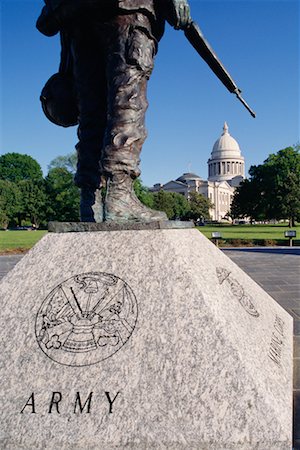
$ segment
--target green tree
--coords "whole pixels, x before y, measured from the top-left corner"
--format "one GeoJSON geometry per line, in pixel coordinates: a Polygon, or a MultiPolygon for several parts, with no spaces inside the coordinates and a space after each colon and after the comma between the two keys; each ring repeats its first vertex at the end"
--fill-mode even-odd
{"type": "Polygon", "coordinates": [[[295,221],[300,219],[300,145],[292,147],[288,147],[280,151],[276,154],[271,154],[264,163],[266,175],[266,188],[263,194],[265,201],[267,218],[283,219],[288,218],[290,227],[295,225],[295,221]]]}
{"type": "Polygon", "coordinates": [[[255,219],[289,219],[289,227],[294,226],[296,220],[300,220],[300,150],[299,145],[292,147],[288,147],[269,156],[262,165],[252,166],[249,171],[250,177],[249,181],[244,181],[238,189],[235,194],[231,209],[231,214],[236,217],[244,217],[248,216],[255,219]]]}
{"type": "Polygon", "coordinates": [[[139,179],[141,178],[137,178],[134,182],[134,189],[135,193],[138,198],[142,203],[150,208],[153,208],[154,204],[154,200],[153,193],[151,193],[147,187],[143,185],[141,180],[139,179]]]}
{"type": "Polygon", "coordinates": [[[46,204],[46,200],[45,185],[44,180],[35,181],[28,179],[18,181],[17,185],[19,189],[20,193],[20,205],[19,210],[17,214],[19,227],[21,226],[23,220],[29,220],[34,227],[39,228],[41,222],[45,221],[46,204]]]}
{"type": "Polygon", "coordinates": [[[189,204],[185,197],[177,193],[167,192],[162,190],[153,194],[154,199],[153,208],[157,210],[164,211],[167,215],[169,219],[183,219],[187,214],[189,210],[189,204]]]}
{"type": "Polygon", "coordinates": [[[229,215],[233,219],[237,219],[247,217],[249,217],[251,221],[256,220],[263,220],[264,218],[263,210],[262,205],[262,194],[263,190],[261,186],[261,182],[254,183],[246,179],[241,183],[241,184],[235,191],[229,215]]]}
{"type": "MultiPolygon", "coordinates": [[[[16,204],[6,205],[6,210],[16,210],[15,215],[19,226],[22,226],[22,220],[30,220],[32,224],[38,227],[41,221],[44,217],[45,203],[44,182],[41,168],[37,161],[28,155],[15,153],[6,153],[0,157],[0,180],[8,181],[14,184],[13,192],[18,193],[18,201],[16,204]]],[[[12,221],[11,213],[5,215],[12,221]]],[[[14,201],[11,196],[11,201],[14,201]]]]}
{"type": "Polygon", "coordinates": [[[45,180],[47,201],[47,220],[70,221],[79,221],[79,212],[80,196],[79,189],[74,185],[73,176],[66,168],[61,168],[57,167],[50,170],[45,180]]]}
{"type": "Polygon", "coordinates": [[[22,180],[41,181],[43,178],[43,176],[41,168],[37,161],[28,155],[24,154],[12,153],[6,153],[0,157],[0,180],[7,180],[13,182],[18,182],[22,180]]]}
{"type": "Polygon", "coordinates": [[[62,168],[66,169],[69,173],[75,174],[76,170],[77,162],[77,152],[73,152],[66,155],[57,157],[49,163],[48,170],[49,171],[55,168],[62,168]]]}
{"type": "Polygon", "coordinates": [[[0,180],[0,228],[7,228],[9,224],[14,221],[20,208],[20,202],[21,196],[19,188],[16,184],[6,180],[0,180]]]}
{"type": "Polygon", "coordinates": [[[154,193],[154,199],[153,208],[157,210],[164,211],[167,215],[168,219],[170,219],[174,217],[173,200],[172,193],[161,190],[161,191],[154,193]]]}
{"type": "Polygon", "coordinates": [[[202,218],[205,219],[209,219],[210,217],[209,210],[213,205],[210,200],[205,197],[201,194],[196,192],[191,192],[189,195],[189,210],[186,215],[186,219],[191,219],[195,221],[202,218]]]}
{"type": "Polygon", "coordinates": [[[173,219],[185,220],[190,210],[190,206],[189,202],[185,196],[177,193],[172,193],[173,199],[173,212],[174,210],[173,219]]]}

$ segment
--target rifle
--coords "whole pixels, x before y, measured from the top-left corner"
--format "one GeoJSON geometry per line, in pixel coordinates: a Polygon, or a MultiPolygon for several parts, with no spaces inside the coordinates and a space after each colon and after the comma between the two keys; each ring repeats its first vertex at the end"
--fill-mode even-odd
{"type": "Polygon", "coordinates": [[[195,22],[191,22],[184,30],[185,35],[189,41],[198,53],[204,60],[209,66],[215,74],[230,92],[235,94],[238,99],[246,108],[250,112],[251,116],[255,118],[256,116],[255,112],[248,105],[241,95],[241,91],[238,87],[221,62],[218,58],[216,54],[204,37],[199,27],[195,22]]]}

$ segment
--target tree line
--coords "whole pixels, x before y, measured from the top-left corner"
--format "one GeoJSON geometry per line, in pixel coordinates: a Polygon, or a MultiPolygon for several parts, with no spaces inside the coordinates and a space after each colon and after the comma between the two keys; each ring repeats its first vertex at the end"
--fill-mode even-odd
{"type": "MultiPolygon", "coordinates": [[[[80,190],[74,185],[73,178],[76,168],[76,153],[65,156],[59,156],[50,163],[46,177],[43,177],[42,169],[37,161],[28,155],[16,153],[6,153],[0,157],[0,228],[14,227],[31,224],[34,228],[45,227],[49,221],[79,221],[80,190]]],[[[188,201],[183,195],[162,191],[155,193],[150,192],[142,183],[140,179],[136,179],[134,186],[137,197],[147,206],[158,210],[165,211],[169,219],[188,220],[209,219],[209,210],[212,206],[209,200],[197,193],[191,193],[188,201]]]]}
{"type": "Polygon", "coordinates": [[[69,221],[78,220],[79,212],[79,194],[78,189],[74,186],[72,173],[62,165],[60,166],[50,165],[47,176],[44,179],[41,167],[37,161],[26,154],[8,153],[0,156],[0,226],[3,228],[26,225],[30,224],[36,228],[46,225],[49,220],[58,220],[69,221]]]}
{"type": "Polygon", "coordinates": [[[232,218],[242,218],[249,217],[251,221],[258,220],[258,221],[275,219],[279,220],[284,219],[288,219],[290,227],[295,225],[295,223],[300,221],[300,144],[280,150],[276,154],[272,154],[260,165],[250,167],[249,174],[249,179],[245,179],[237,189],[232,202],[230,214],[232,218]]]}
{"type": "MultiPolygon", "coordinates": [[[[76,153],[57,157],[50,163],[46,177],[44,177],[39,163],[30,156],[16,153],[6,153],[0,157],[0,227],[4,228],[32,224],[35,228],[46,227],[49,221],[79,221],[80,190],[74,185],[73,178],[76,168],[76,153]]],[[[229,214],[231,218],[248,218],[252,221],[288,219],[291,227],[300,221],[300,144],[273,153],[260,165],[250,167],[249,174],[249,179],[245,179],[236,190],[229,214]]],[[[206,220],[210,219],[209,211],[213,206],[209,200],[200,194],[192,191],[189,195],[189,200],[180,194],[162,191],[154,193],[144,186],[140,179],[136,179],[134,187],[137,197],[147,206],[154,209],[165,211],[169,219],[186,220],[206,220]]]]}

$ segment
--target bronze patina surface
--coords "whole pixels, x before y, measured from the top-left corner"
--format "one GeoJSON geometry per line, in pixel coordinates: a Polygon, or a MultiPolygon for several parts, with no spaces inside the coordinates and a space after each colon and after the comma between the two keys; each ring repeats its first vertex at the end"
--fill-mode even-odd
{"type": "MultiPolygon", "coordinates": [[[[121,0],[117,1],[83,0],[47,0],[36,26],[44,35],[51,36],[61,32],[62,54],[60,72],[66,72],[71,76],[78,105],[78,133],[79,141],[77,145],[78,161],[75,183],[81,188],[81,220],[90,222],[97,221],[129,222],[167,220],[165,213],[151,210],[139,202],[133,191],[133,180],[140,175],[139,165],[141,148],[146,137],[145,114],[148,105],[146,95],[147,83],[152,72],[159,41],[163,35],[165,19],[176,28],[184,28],[191,22],[189,6],[187,0],[121,0]],[[107,187],[104,201],[96,192],[104,183],[107,187]]],[[[68,121],[64,112],[63,120],[57,116],[57,123],[65,126],[73,120],[68,121]]],[[[43,90],[43,107],[47,112],[47,93],[43,90]]],[[[51,104],[51,119],[55,122],[55,112],[51,104]]],[[[71,116],[74,112],[74,105],[70,111],[71,116]]]]}
{"type": "Polygon", "coordinates": [[[146,137],[145,116],[148,105],[146,94],[148,81],[152,72],[159,42],[163,35],[166,21],[176,29],[184,30],[186,36],[192,45],[230,92],[235,94],[253,116],[256,116],[241,96],[241,92],[204,37],[199,27],[192,21],[188,0],[45,0],[45,5],[37,21],[38,30],[49,37],[60,32],[62,49],[59,73],[50,78],[43,89],[41,97],[43,109],[49,120],[61,126],[74,126],[74,118],[78,117],[78,142],[76,146],[78,159],[75,183],[81,190],[81,222],[135,222],[164,221],[168,219],[164,212],[154,211],[142,204],[134,193],[133,182],[140,174],[139,166],[141,149],[146,137]],[[98,193],[105,186],[105,198],[98,193]]]}

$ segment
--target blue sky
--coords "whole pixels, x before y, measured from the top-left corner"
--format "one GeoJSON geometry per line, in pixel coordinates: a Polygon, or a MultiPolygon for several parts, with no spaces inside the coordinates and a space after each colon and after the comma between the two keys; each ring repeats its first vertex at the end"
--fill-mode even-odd
{"type": "MultiPolygon", "coordinates": [[[[207,179],[207,161],[215,141],[221,134],[224,121],[228,122],[230,134],[239,142],[248,169],[252,164],[261,164],[268,155],[299,141],[299,1],[293,0],[189,0],[193,18],[199,24],[204,34],[227,69],[243,92],[244,97],[258,115],[254,120],[233,95],[228,92],[187,41],[181,31],[176,31],[168,26],[160,45],[155,68],[148,87],[149,107],[146,120],[149,135],[142,152],[142,181],[148,186],[179,177],[183,172],[192,171],[207,179]]],[[[72,152],[77,141],[75,127],[65,129],[51,124],[42,113],[39,100],[40,91],[49,77],[57,71],[59,63],[59,42],[57,37],[46,38],[35,29],[35,21],[44,2],[36,0],[1,0],[1,104],[0,153],[16,152],[29,154],[40,163],[45,174],[49,163],[57,156],[72,152]]]]}

